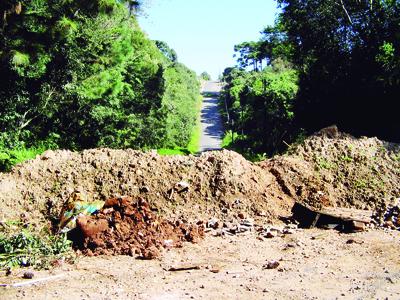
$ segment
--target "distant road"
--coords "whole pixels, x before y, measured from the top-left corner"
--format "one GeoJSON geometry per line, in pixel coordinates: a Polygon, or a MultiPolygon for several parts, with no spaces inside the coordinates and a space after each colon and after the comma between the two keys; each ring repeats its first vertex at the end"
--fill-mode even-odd
{"type": "Polygon", "coordinates": [[[212,81],[208,81],[203,84],[202,89],[202,93],[209,93],[209,95],[204,95],[201,113],[201,127],[202,131],[200,141],[200,151],[216,150],[221,149],[222,140],[224,132],[223,127],[222,120],[218,110],[218,96],[221,90],[221,83],[212,81]]]}

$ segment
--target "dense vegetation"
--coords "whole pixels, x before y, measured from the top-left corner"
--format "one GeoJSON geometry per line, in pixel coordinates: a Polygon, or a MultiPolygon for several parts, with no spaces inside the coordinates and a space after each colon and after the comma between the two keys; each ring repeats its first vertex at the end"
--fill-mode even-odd
{"type": "Polygon", "coordinates": [[[138,26],[133,12],[138,8],[139,1],[96,0],[92,1],[62,0],[9,0],[0,2],[0,12],[3,17],[0,21],[0,103],[0,147],[3,151],[3,159],[7,154],[4,149],[15,149],[27,147],[47,147],[77,149],[96,147],[137,148],[185,147],[188,143],[198,114],[199,86],[196,74],[178,62],[176,53],[161,41],[150,41],[138,26]]]}
{"type": "Polygon", "coordinates": [[[244,148],[249,147],[256,152],[266,152],[270,154],[285,148],[285,144],[293,141],[305,132],[311,133],[323,127],[335,124],[342,130],[358,135],[375,135],[391,141],[400,141],[400,123],[398,119],[400,87],[400,1],[394,0],[331,1],[319,0],[304,1],[299,0],[279,0],[280,14],[277,18],[275,26],[265,28],[259,41],[245,42],[235,46],[238,66],[224,70],[224,79],[227,83],[223,96],[224,104],[231,129],[238,134],[236,147],[244,148]]]}

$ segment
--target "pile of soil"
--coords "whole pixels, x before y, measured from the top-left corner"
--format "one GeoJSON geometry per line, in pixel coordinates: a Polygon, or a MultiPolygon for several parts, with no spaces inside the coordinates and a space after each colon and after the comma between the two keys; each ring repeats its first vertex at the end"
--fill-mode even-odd
{"type": "Polygon", "coordinates": [[[265,170],[274,174],[284,193],[296,200],[317,208],[324,206],[342,207],[373,210],[380,210],[396,202],[396,198],[400,197],[400,145],[379,140],[375,137],[371,138],[364,137],[358,138],[339,132],[334,128],[325,129],[307,139],[302,143],[293,147],[287,155],[279,156],[260,164],[265,170]]]}
{"type": "Polygon", "coordinates": [[[204,226],[200,221],[197,225],[193,225],[179,221],[174,222],[168,221],[154,214],[146,201],[140,198],[135,201],[130,197],[110,198],[105,203],[104,207],[96,214],[91,216],[83,216],[78,218],[76,230],[71,234],[76,246],[81,249],[83,253],[90,256],[102,254],[105,255],[115,255],[120,254],[124,255],[137,256],[146,259],[152,259],[160,256],[160,250],[164,248],[181,247],[183,241],[197,243],[204,235],[204,226]]]}
{"type": "Polygon", "coordinates": [[[95,200],[103,200],[124,195],[144,199],[157,214],[168,219],[207,220],[213,217],[229,222],[240,214],[264,223],[277,223],[280,217],[288,217],[296,200],[313,207],[328,206],[380,210],[400,197],[400,146],[382,141],[376,138],[356,138],[339,132],[334,128],[309,137],[302,143],[292,147],[288,153],[259,163],[252,163],[233,151],[222,150],[203,153],[199,156],[160,156],[154,151],[145,152],[130,150],[92,149],[78,153],[69,151],[48,151],[35,159],[16,166],[9,174],[0,174],[0,220],[17,219],[23,214],[24,222],[32,224],[44,224],[53,218],[58,218],[63,204],[72,192],[78,191],[95,200]]]}
{"type": "Polygon", "coordinates": [[[289,212],[293,202],[290,198],[280,192],[280,188],[273,175],[265,171],[259,166],[248,161],[235,152],[226,150],[203,153],[199,156],[160,156],[154,151],[144,152],[131,150],[93,149],[78,153],[69,151],[47,151],[35,159],[16,166],[11,173],[0,175],[0,188],[4,191],[0,195],[0,219],[18,219],[23,212],[25,221],[32,223],[43,223],[52,218],[57,219],[64,203],[75,190],[87,196],[88,200],[103,200],[124,195],[129,195],[134,198],[141,197],[160,215],[169,219],[206,220],[212,216],[222,219],[229,219],[240,213],[247,215],[261,215],[272,222],[289,212]],[[188,188],[181,188],[182,184],[188,188]]]}

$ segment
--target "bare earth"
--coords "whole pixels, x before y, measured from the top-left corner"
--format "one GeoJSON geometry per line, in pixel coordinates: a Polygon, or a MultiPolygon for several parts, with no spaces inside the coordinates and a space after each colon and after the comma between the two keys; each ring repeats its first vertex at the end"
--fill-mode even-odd
{"type": "MultiPolygon", "coordinates": [[[[353,234],[340,234],[336,231],[312,230],[298,230],[292,234],[261,241],[257,239],[254,233],[242,236],[216,237],[209,236],[198,244],[186,244],[183,248],[166,251],[162,260],[137,260],[128,256],[87,257],[80,259],[76,265],[65,265],[50,271],[36,272],[36,278],[63,273],[66,277],[29,287],[1,289],[2,299],[187,299],[400,299],[400,257],[398,251],[400,247],[400,232],[396,231],[386,232],[382,230],[353,234]],[[269,260],[278,260],[280,265],[275,270],[262,268],[269,260]],[[199,267],[200,269],[181,271],[166,271],[172,267],[199,267]]],[[[15,277],[13,281],[22,281],[15,277]]]]}

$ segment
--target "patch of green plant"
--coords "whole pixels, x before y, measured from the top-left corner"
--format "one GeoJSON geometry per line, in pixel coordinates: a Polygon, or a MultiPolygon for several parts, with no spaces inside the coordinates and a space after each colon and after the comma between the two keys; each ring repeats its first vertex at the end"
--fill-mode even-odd
{"type": "Polygon", "coordinates": [[[348,162],[353,162],[353,158],[350,157],[346,155],[342,155],[340,158],[341,161],[348,162]]]}
{"type": "Polygon", "coordinates": [[[354,184],[354,187],[357,189],[363,189],[367,188],[368,184],[365,180],[359,179],[360,180],[356,180],[354,184]]]}
{"type": "Polygon", "coordinates": [[[0,233],[0,269],[3,269],[17,267],[32,267],[38,269],[49,268],[53,262],[60,259],[73,259],[72,242],[68,240],[66,234],[58,235],[53,235],[48,232],[43,232],[40,234],[36,234],[28,229],[22,229],[20,232],[12,234],[0,233]]]}
{"type": "Polygon", "coordinates": [[[164,156],[171,155],[186,155],[190,154],[190,151],[185,148],[184,148],[177,147],[172,149],[170,148],[165,148],[157,149],[157,153],[160,155],[164,156]]]}
{"type": "Polygon", "coordinates": [[[5,172],[10,171],[13,166],[20,163],[33,158],[47,150],[46,148],[42,147],[34,147],[30,148],[23,148],[15,150],[10,150],[4,149],[0,151],[0,170],[1,172],[5,172]]]}
{"type": "Polygon", "coordinates": [[[391,158],[395,161],[400,162],[400,152],[396,153],[395,153],[391,155],[391,158]]]}
{"type": "Polygon", "coordinates": [[[232,132],[232,130],[227,130],[229,131],[226,131],[222,140],[222,144],[221,147],[224,148],[229,148],[237,139],[239,135],[235,132],[232,132]]]}
{"type": "Polygon", "coordinates": [[[336,165],[325,158],[321,157],[317,157],[316,160],[317,166],[319,170],[321,169],[325,169],[329,170],[334,168],[335,166],[336,165]]]}

